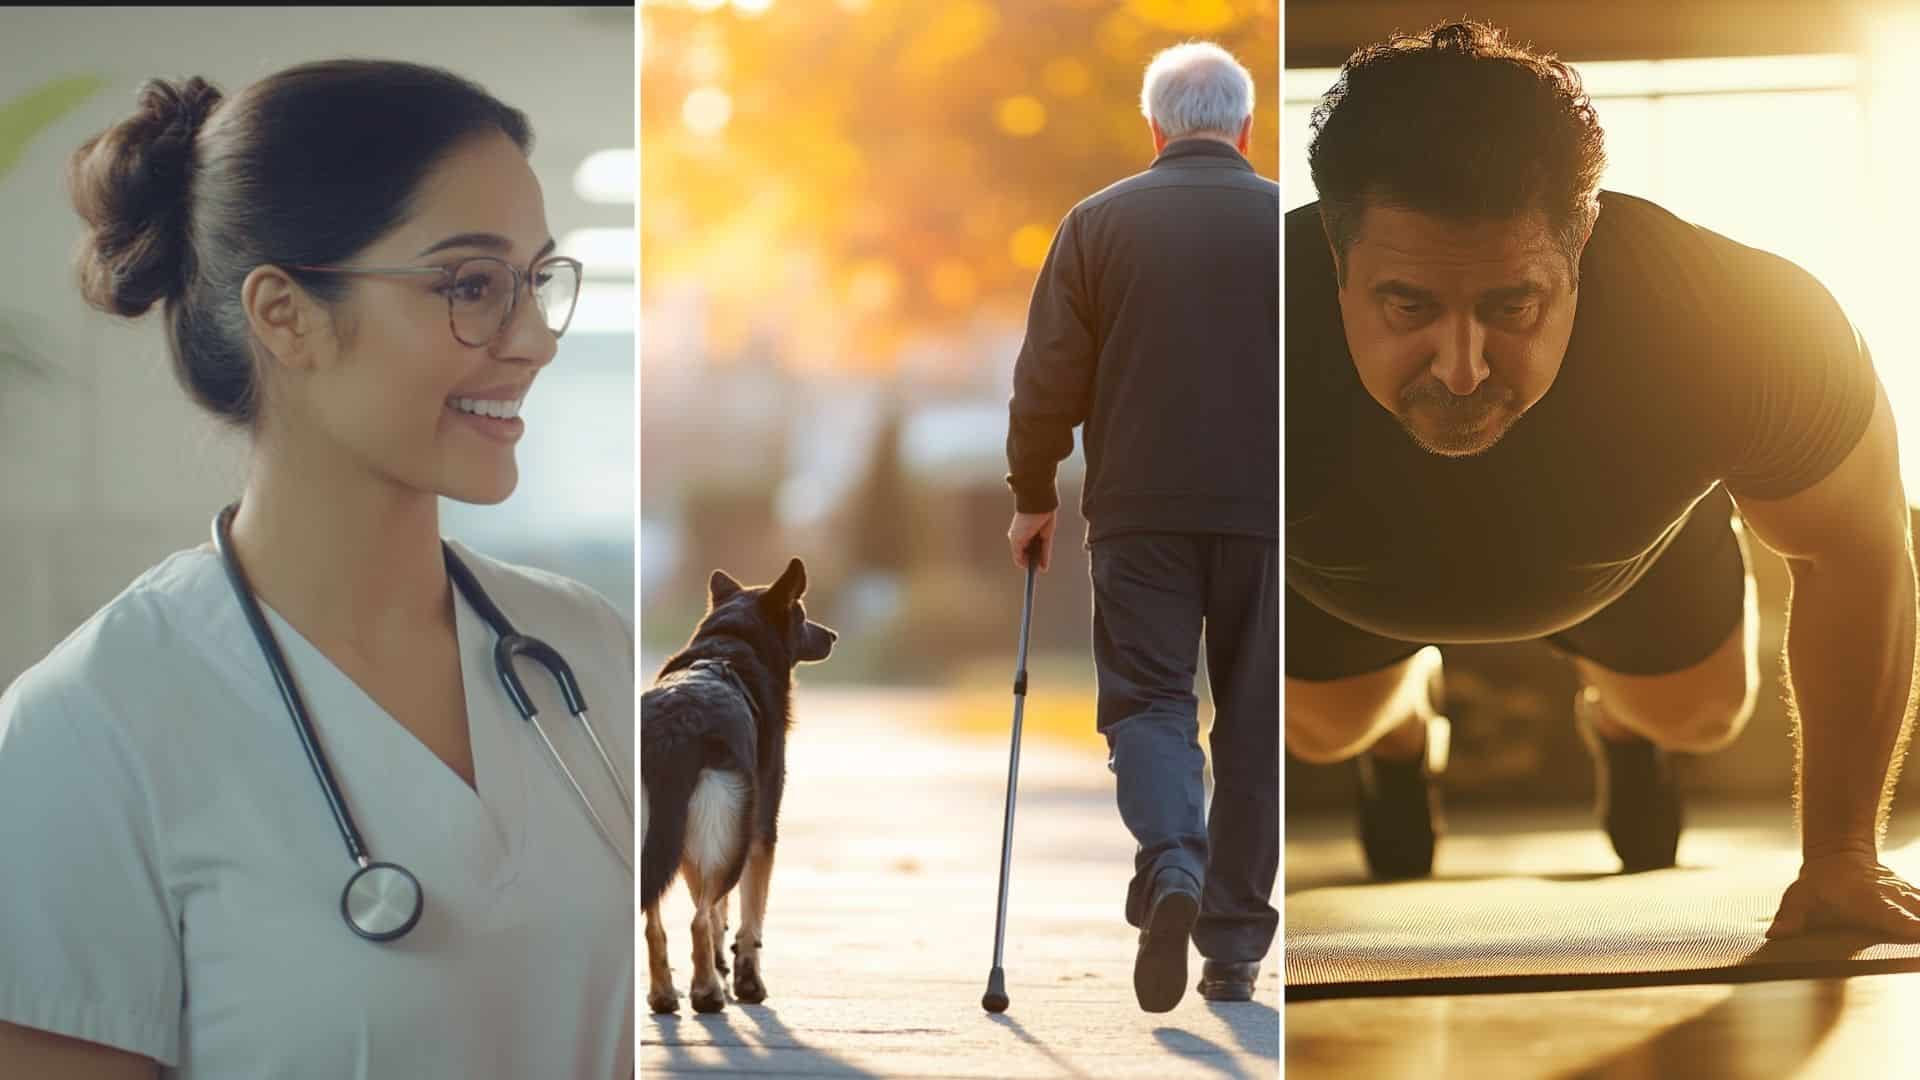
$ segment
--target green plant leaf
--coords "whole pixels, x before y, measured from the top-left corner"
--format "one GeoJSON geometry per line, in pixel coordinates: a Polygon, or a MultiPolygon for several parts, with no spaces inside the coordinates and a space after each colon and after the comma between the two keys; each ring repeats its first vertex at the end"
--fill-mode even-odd
{"type": "Polygon", "coordinates": [[[4,178],[17,163],[29,141],[39,132],[52,124],[99,91],[107,82],[102,76],[80,75],[55,79],[26,94],[0,106],[0,180],[4,178]]]}

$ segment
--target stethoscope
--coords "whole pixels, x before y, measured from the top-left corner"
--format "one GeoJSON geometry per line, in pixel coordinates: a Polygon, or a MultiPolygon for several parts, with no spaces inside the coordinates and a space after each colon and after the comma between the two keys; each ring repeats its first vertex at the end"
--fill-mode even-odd
{"type": "MultiPolygon", "coordinates": [[[[356,935],[378,942],[392,941],[408,933],[420,921],[424,896],[416,876],[398,864],[371,860],[314,733],[309,716],[274,635],[231,548],[229,531],[238,503],[223,508],[213,521],[213,539],[231,584],[265,658],[352,859],[359,865],[343,889],[340,905],[343,918],[356,935]]],[[[630,794],[587,718],[587,706],[570,667],[554,648],[537,639],[518,633],[447,544],[442,542],[445,566],[456,587],[497,636],[494,657],[498,676],[521,717],[530,723],[573,788],[594,825],[631,874],[633,866],[538,720],[535,705],[514,669],[514,658],[524,655],[543,665],[556,680],[571,715],[581,723],[615,786],[632,825],[633,813],[630,794]]]]}

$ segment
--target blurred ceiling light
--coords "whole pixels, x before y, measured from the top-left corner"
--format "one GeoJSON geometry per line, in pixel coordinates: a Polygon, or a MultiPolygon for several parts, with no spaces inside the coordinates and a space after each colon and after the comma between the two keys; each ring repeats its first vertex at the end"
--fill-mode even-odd
{"type": "Polygon", "coordinates": [[[997,106],[997,121],[1000,128],[1007,133],[1019,137],[1027,137],[1037,134],[1045,128],[1047,119],[1045,106],[1034,97],[1027,95],[1015,95],[1001,100],[997,106]]]}
{"type": "Polygon", "coordinates": [[[1052,242],[1053,230],[1041,225],[1029,224],[1020,227],[1012,234],[1009,244],[1009,252],[1014,263],[1022,269],[1036,270],[1043,264],[1052,242]]]}
{"type": "Polygon", "coordinates": [[[720,133],[730,121],[732,105],[729,95],[716,87],[704,87],[690,92],[683,103],[682,114],[683,121],[690,130],[699,135],[711,137],[720,133]]]}
{"type": "Polygon", "coordinates": [[[732,0],[732,6],[742,14],[752,17],[765,13],[771,6],[773,0],[732,0]]]}
{"type": "Polygon", "coordinates": [[[558,250],[582,261],[587,278],[632,277],[637,273],[639,245],[638,237],[634,228],[609,227],[575,229],[560,238],[558,250]]]}
{"type": "Polygon", "coordinates": [[[637,152],[633,147],[597,151],[586,158],[576,170],[573,180],[576,192],[586,201],[595,203],[632,205],[635,201],[638,178],[637,152]]]}

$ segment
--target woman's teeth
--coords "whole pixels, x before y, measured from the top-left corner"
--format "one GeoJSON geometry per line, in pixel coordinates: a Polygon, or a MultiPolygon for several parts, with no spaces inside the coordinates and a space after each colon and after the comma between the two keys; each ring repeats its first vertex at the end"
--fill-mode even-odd
{"type": "Polygon", "coordinates": [[[460,411],[500,419],[508,419],[517,417],[520,410],[520,400],[497,400],[457,398],[452,400],[453,407],[460,411]]]}

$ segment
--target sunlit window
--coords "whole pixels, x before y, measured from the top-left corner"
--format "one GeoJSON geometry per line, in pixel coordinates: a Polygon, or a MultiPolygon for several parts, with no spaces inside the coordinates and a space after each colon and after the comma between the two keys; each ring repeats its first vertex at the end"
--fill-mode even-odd
{"type": "MultiPolygon", "coordinates": [[[[1609,161],[1602,187],[1649,198],[1684,218],[1746,244],[1782,255],[1814,274],[1832,291],[1867,339],[1904,433],[1903,458],[1910,496],[1920,473],[1920,383],[1911,333],[1907,261],[1916,233],[1910,193],[1920,176],[1912,116],[1920,88],[1889,51],[1887,57],[1841,55],[1576,63],[1606,131],[1609,161]]],[[[1282,126],[1283,205],[1292,208],[1315,198],[1306,163],[1311,109],[1338,74],[1335,69],[1296,69],[1285,72],[1282,126]]],[[[1892,34],[1884,39],[1912,42],[1913,35],[1892,34]]]]}

